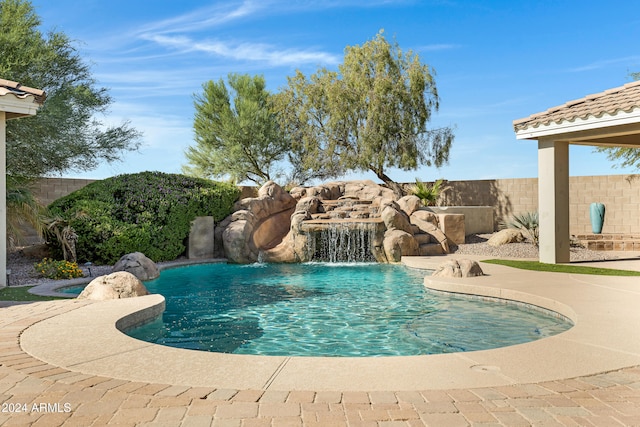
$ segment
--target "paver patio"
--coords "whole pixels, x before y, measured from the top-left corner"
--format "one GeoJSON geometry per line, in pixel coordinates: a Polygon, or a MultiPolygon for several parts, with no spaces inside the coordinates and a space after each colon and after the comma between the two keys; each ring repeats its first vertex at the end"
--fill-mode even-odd
{"type": "MultiPolygon", "coordinates": [[[[166,382],[135,380],[145,375],[133,372],[130,378],[123,378],[117,368],[114,376],[95,374],[94,364],[87,364],[83,351],[70,342],[60,341],[50,351],[35,344],[36,332],[54,331],[49,326],[64,323],[64,318],[90,309],[99,312],[97,303],[70,301],[38,302],[1,308],[0,325],[0,425],[69,426],[77,425],[228,426],[467,426],[530,425],[553,426],[592,426],[640,425],[640,352],[635,348],[638,334],[623,336],[618,332],[636,324],[618,325],[609,322],[617,315],[628,324],[630,312],[615,309],[611,302],[623,297],[631,305],[640,306],[640,284],[637,278],[610,279],[592,276],[564,275],[568,287],[579,286],[580,294],[558,298],[575,298],[576,326],[591,326],[588,313],[583,313],[581,306],[593,304],[596,321],[604,320],[603,330],[593,327],[594,339],[608,343],[606,350],[593,345],[592,353],[616,354],[622,357],[610,359],[611,369],[575,377],[564,377],[558,374],[544,374],[543,369],[534,369],[533,375],[558,377],[552,380],[518,382],[510,381],[509,360],[500,361],[501,373],[509,378],[502,384],[484,387],[418,387],[380,389],[376,380],[371,383],[373,388],[354,389],[333,387],[331,382],[317,382],[318,387],[303,388],[304,384],[295,384],[295,378],[277,378],[289,375],[285,365],[265,387],[230,387],[233,379],[223,378],[224,386],[216,386],[214,376],[209,385],[192,386],[179,380],[166,382]],[[75,361],[66,365],[51,363],[63,353],[77,356],[75,361]],[[634,359],[637,363],[620,368],[634,359]],[[293,384],[289,389],[278,384],[293,384]]],[[[464,287],[486,286],[482,280],[504,278],[503,283],[493,289],[523,292],[527,277],[540,277],[539,273],[517,272],[519,281],[499,268],[488,267],[489,275],[479,282],[474,279],[446,280],[432,286],[460,290],[464,287]]],[[[551,371],[565,365],[589,370],[577,360],[590,355],[573,354],[573,358],[559,358],[551,371]]],[[[95,320],[87,318],[84,325],[78,325],[86,340],[94,338],[85,332],[95,320]]],[[[640,269],[640,260],[618,263],[619,267],[640,269]]],[[[490,351],[509,358],[515,347],[490,351]]],[[[163,379],[162,372],[151,372],[148,378],[163,379]]],[[[464,356],[472,359],[492,356],[475,353],[464,356]]],[[[250,372],[254,367],[248,364],[237,369],[250,372]]],[[[608,364],[607,360],[597,360],[597,369],[608,364]]],[[[567,335],[567,343],[582,336],[567,335]]],[[[194,366],[205,375],[207,367],[194,366]]],[[[383,369],[386,358],[377,358],[383,369]]],[[[103,331],[98,328],[95,332],[97,340],[103,331]]],[[[41,336],[43,342],[48,343],[51,337],[41,336]]],[[[173,372],[165,378],[179,378],[173,372]]],[[[640,322],[640,313],[634,321],[640,322]]]]}

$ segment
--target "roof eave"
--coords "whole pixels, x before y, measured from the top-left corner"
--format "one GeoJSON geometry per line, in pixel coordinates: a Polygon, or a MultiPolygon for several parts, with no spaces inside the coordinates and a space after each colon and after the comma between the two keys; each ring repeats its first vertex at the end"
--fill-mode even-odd
{"type": "Polygon", "coordinates": [[[526,127],[516,131],[516,139],[521,140],[536,140],[553,136],[557,136],[563,139],[570,134],[616,126],[622,126],[632,124],[637,124],[640,120],[640,108],[638,106],[629,112],[619,111],[613,114],[604,114],[599,117],[590,116],[584,119],[565,120],[559,123],[552,122],[534,127],[526,127]]]}
{"type": "Polygon", "coordinates": [[[11,119],[35,115],[41,105],[35,101],[33,95],[25,98],[19,98],[12,95],[5,95],[0,98],[0,111],[6,112],[6,119],[11,119]]]}

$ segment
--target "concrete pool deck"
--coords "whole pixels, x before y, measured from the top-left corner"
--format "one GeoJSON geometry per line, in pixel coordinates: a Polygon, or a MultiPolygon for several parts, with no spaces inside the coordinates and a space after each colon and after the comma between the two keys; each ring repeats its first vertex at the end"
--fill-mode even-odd
{"type": "MultiPolygon", "coordinates": [[[[0,413],[0,423],[41,421],[44,425],[83,424],[90,417],[96,426],[102,421],[159,425],[310,425],[640,425],[640,278],[578,275],[532,272],[483,263],[484,277],[461,279],[425,279],[425,284],[433,290],[473,294],[521,301],[557,311],[575,321],[575,326],[565,333],[530,343],[493,350],[425,356],[366,358],[312,358],[247,356],[206,353],[159,346],[129,338],[116,329],[157,315],[163,309],[163,297],[155,295],[133,299],[95,303],[74,300],[43,302],[1,309],[0,362],[0,390],[3,402],[26,403],[38,402],[71,404],[70,412],[0,413]]],[[[411,257],[402,260],[411,267],[434,268],[446,257],[411,257]]],[[[597,262],[602,267],[640,270],[640,257],[625,261],[597,262]]],[[[455,258],[475,258],[451,255],[455,258]]]]}

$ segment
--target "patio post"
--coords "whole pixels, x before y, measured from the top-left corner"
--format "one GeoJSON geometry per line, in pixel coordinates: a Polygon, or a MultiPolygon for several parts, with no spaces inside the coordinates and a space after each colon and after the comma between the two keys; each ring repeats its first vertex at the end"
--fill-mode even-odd
{"type": "Polygon", "coordinates": [[[541,138],[538,142],[538,171],[539,225],[539,258],[540,262],[552,264],[561,263],[566,263],[570,262],[569,215],[569,142],[562,142],[541,138]]]}

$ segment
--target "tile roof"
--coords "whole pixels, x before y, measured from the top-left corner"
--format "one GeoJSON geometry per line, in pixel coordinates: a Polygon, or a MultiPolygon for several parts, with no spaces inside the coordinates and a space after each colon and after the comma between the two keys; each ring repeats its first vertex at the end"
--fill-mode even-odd
{"type": "Polygon", "coordinates": [[[42,104],[46,98],[46,93],[42,90],[23,86],[19,83],[8,80],[2,79],[0,77],[0,96],[11,94],[19,98],[23,99],[29,96],[33,96],[36,102],[42,104]]]}
{"type": "Polygon", "coordinates": [[[579,99],[567,102],[562,105],[550,108],[543,112],[537,113],[525,118],[519,119],[513,121],[514,130],[517,131],[529,128],[533,128],[554,123],[559,124],[564,121],[573,121],[577,119],[586,119],[590,116],[598,118],[606,114],[612,115],[620,111],[629,113],[636,108],[640,108],[640,81],[635,81],[630,83],[579,99]]]}

